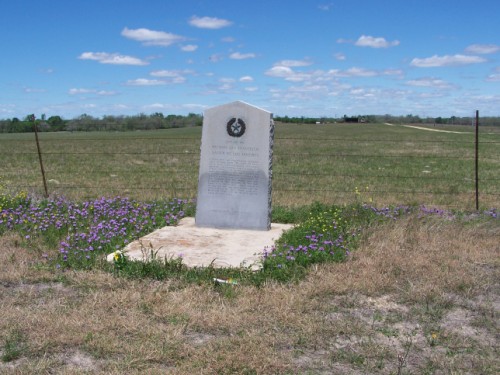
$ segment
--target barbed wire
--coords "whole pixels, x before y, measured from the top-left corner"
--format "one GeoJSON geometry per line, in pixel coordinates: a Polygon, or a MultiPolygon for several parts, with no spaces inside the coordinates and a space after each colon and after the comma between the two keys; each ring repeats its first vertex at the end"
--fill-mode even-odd
{"type": "MultiPolygon", "coordinates": [[[[388,193],[395,194],[444,195],[453,195],[474,194],[473,190],[462,191],[451,193],[448,191],[435,191],[403,190],[397,190],[385,189],[383,190],[371,190],[362,193],[371,194],[384,194],[388,193]]],[[[176,186],[172,187],[158,186],[136,187],[125,186],[111,187],[107,186],[106,190],[138,190],[142,191],[147,190],[175,191],[180,190],[197,191],[197,187],[182,187],[176,186]]],[[[312,188],[305,189],[295,188],[293,189],[279,189],[279,192],[324,192],[350,194],[354,194],[352,190],[342,189],[310,189],[312,188]]],[[[60,185],[57,185],[57,189],[89,190],[99,190],[103,187],[97,186],[60,185]]],[[[14,186],[12,185],[8,188],[36,189],[41,187],[38,185],[18,185],[14,186]]],[[[496,192],[490,193],[486,192],[482,192],[481,195],[500,196],[500,192],[496,192]]]]}
{"type": "MultiPolygon", "coordinates": [[[[323,157],[327,158],[342,157],[381,158],[415,158],[438,159],[451,159],[474,160],[473,156],[468,157],[461,155],[434,155],[400,154],[396,155],[364,154],[332,153],[275,153],[273,156],[277,158],[294,156],[299,157],[323,157]]],[[[116,155],[194,155],[199,157],[199,149],[198,151],[170,152],[153,152],[141,151],[133,152],[129,151],[125,152],[74,152],[54,152],[50,151],[41,153],[43,155],[101,155],[105,156],[116,155]]],[[[38,152],[0,152],[0,155],[38,155],[38,152]]]]}
{"type": "MultiPolygon", "coordinates": [[[[50,142],[54,141],[84,144],[88,142],[125,142],[145,140],[155,143],[169,141],[176,143],[171,148],[187,148],[182,150],[160,151],[135,150],[97,151],[63,151],[53,150],[54,145],[41,154],[51,160],[50,156],[119,156],[131,155],[175,157],[182,156],[190,160],[191,165],[195,167],[199,164],[201,139],[186,137],[160,137],[128,136],[124,138],[101,137],[87,138],[50,138],[50,142]]],[[[273,194],[288,193],[326,194],[353,194],[352,190],[329,188],[316,189],[311,187],[305,188],[282,188],[280,184],[287,184],[288,178],[297,179],[297,177],[312,178],[316,177],[321,178],[356,179],[360,183],[367,180],[382,179],[460,182],[474,183],[471,166],[471,176],[421,175],[339,173],[335,172],[280,172],[276,166],[273,172],[273,194]]],[[[275,148],[274,159],[311,159],[320,158],[329,159],[340,158],[356,160],[363,159],[395,159],[447,160],[471,161],[475,159],[471,147],[469,156],[461,150],[449,152],[445,154],[433,155],[434,150],[415,150],[406,154],[390,154],[390,149],[384,153],[320,152],[287,152],[287,144],[275,148]],[[278,149],[284,147],[284,152],[278,149]]],[[[307,142],[320,142],[324,145],[333,146],[338,143],[344,144],[348,142],[352,144],[368,143],[385,144],[395,144],[410,143],[415,145],[424,144],[434,145],[443,144],[474,145],[474,140],[453,140],[406,138],[380,138],[376,139],[335,137],[327,138],[314,138],[307,138],[307,142]]],[[[197,187],[198,170],[176,170],[162,169],[162,173],[193,177],[195,185],[189,187],[172,185],[167,182],[162,186],[151,185],[145,186],[131,185],[106,186],[105,190],[122,192],[131,191],[146,191],[179,192],[196,195],[197,187]]],[[[433,191],[409,189],[405,190],[393,189],[373,189],[365,193],[377,195],[389,194],[398,195],[419,195],[432,196],[447,195],[451,196],[474,195],[474,190],[458,191],[450,191],[439,186],[432,186],[433,191]]],[[[0,151],[0,155],[37,156],[38,152],[23,150],[23,145],[33,143],[33,139],[0,139],[0,149],[2,142],[8,142],[11,149],[13,142],[20,147],[14,147],[15,151],[0,151]]],[[[90,191],[101,191],[103,187],[74,184],[59,184],[51,186],[53,191],[75,190],[90,191]]],[[[100,169],[91,169],[88,174],[112,175],[113,174],[142,176],[137,170],[127,166],[128,170],[123,171],[100,169]]],[[[304,138],[292,137],[275,137],[275,143],[298,142],[304,142],[304,138]]],[[[41,189],[38,185],[25,184],[17,185],[13,184],[6,187],[17,190],[28,189],[41,189]]],[[[48,176],[58,179],[65,172],[51,166],[46,171],[48,176]]],[[[480,192],[481,196],[499,197],[500,193],[488,184],[487,191],[480,192]]],[[[479,140],[479,145],[487,146],[500,144],[500,139],[479,140]]],[[[480,182],[493,182],[500,181],[499,177],[478,178],[480,182]]],[[[19,175],[19,171],[2,170],[1,175],[19,175]]],[[[481,162],[498,163],[498,159],[480,157],[481,162]]],[[[87,173],[79,171],[84,177],[87,173]]],[[[465,133],[472,137],[474,133],[465,133]]],[[[143,164],[137,166],[143,168],[143,164]]]]}
{"type": "MultiPolygon", "coordinates": [[[[280,176],[307,177],[309,178],[314,177],[350,178],[383,179],[408,179],[431,180],[441,180],[462,182],[468,180],[473,183],[473,178],[467,176],[455,178],[440,175],[436,176],[420,175],[381,175],[359,174],[348,174],[326,173],[312,173],[290,172],[273,172],[273,179],[280,176]]],[[[90,174],[109,175],[128,175],[141,176],[136,170],[112,171],[93,170],[88,173],[90,174]]],[[[181,170],[176,171],[162,170],[162,173],[167,176],[171,174],[180,175],[194,175],[198,176],[198,170],[189,171],[181,170]]],[[[68,174],[52,170],[45,170],[46,174],[50,176],[57,176],[68,174]]],[[[479,181],[500,181],[500,178],[480,178],[479,181]]],[[[11,170],[10,172],[5,172],[4,175],[14,175],[19,173],[11,170]]],[[[83,175],[86,174],[79,172],[83,175]]]]}
{"type": "MultiPolygon", "coordinates": [[[[318,142],[340,142],[361,143],[365,142],[376,143],[399,143],[403,142],[420,143],[443,143],[466,144],[473,144],[475,140],[441,140],[415,139],[414,137],[407,139],[402,138],[394,139],[368,139],[346,138],[308,138],[307,141],[318,142]]],[[[164,141],[169,140],[178,141],[183,140],[185,141],[201,143],[201,138],[188,138],[166,137],[128,137],[126,138],[50,138],[50,141],[81,142],[101,141],[122,142],[132,140],[164,141]]],[[[32,143],[32,139],[0,139],[0,142],[7,142],[32,143]]],[[[285,137],[275,137],[274,141],[303,141],[303,138],[285,137]]],[[[479,144],[496,144],[500,143],[500,140],[479,140],[479,144]]],[[[475,134],[471,132],[472,133],[464,133],[472,136],[475,134]]],[[[496,135],[500,136],[500,133],[489,134],[492,135],[496,135]]],[[[42,136],[40,140],[44,140],[42,136]]]]}

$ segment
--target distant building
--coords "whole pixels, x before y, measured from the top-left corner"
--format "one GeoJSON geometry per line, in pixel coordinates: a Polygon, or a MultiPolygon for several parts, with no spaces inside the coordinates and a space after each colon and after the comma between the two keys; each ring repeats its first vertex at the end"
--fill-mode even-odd
{"type": "Polygon", "coordinates": [[[366,122],[366,118],[360,116],[354,117],[350,117],[344,116],[344,122],[349,123],[364,123],[366,122]]]}

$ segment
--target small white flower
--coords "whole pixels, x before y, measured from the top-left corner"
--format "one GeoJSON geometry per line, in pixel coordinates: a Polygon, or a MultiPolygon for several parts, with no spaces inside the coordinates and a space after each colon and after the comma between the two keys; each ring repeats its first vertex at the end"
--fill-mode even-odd
{"type": "Polygon", "coordinates": [[[115,261],[118,261],[124,257],[124,253],[120,250],[116,250],[113,254],[113,257],[115,261]]]}

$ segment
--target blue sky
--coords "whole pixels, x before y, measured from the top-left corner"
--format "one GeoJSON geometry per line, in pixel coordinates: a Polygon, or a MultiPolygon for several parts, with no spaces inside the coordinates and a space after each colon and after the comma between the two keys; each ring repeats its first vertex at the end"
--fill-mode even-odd
{"type": "Polygon", "coordinates": [[[380,114],[432,116],[471,116],[476,109],[484,116],[500,116],[500,0],[270,0],[263,1],[235,0],[3,0],[0,4],[0,21],[4,35],[0,41],[2,54],[0,74],[0,118],[24,117],[30,113],[61,116],[69,119],[85,113],[93,116],[149,114],[156,112],[171,114],[203,113],[206,108],[236,100],[242,100],[268,110],[279,116],[331,116],[380,114]]]}

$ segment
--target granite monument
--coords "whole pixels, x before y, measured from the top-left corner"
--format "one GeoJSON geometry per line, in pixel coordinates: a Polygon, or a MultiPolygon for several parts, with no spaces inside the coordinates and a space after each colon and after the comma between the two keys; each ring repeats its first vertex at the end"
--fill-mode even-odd
{"type": "Polygon", "coordinates": [[[205,227],[262,230],[269,230],[271,225],[272,160],[273,155],[274,123],[270,112],[240,101],[237,101],[208,109],[204,112],[198,187],[197,208],[195,220],[196,226],[205,227]]]}

